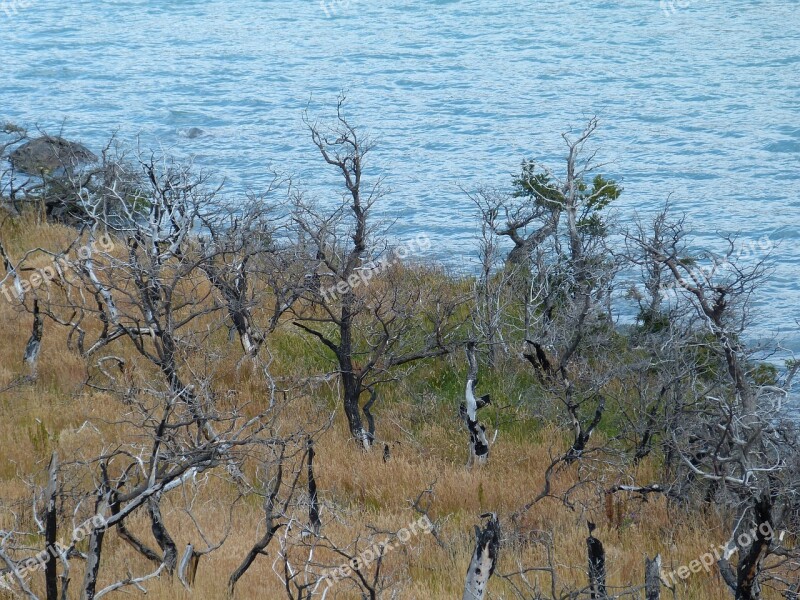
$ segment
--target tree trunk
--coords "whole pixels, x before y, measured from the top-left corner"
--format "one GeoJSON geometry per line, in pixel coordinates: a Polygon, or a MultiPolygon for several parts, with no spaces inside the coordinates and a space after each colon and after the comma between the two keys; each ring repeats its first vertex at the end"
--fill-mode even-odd
{"type": "Polygon", "coordinates": [[[341,339],[338,349],[337,356],[341,372],[344,397],[344,408],[351,435],[365,450],[369,450],[372,442],[368,433],[363,426],[359,401],[363,390],[361,381],[355,372],[352,355],[353,349],[352,334],[353,318],[352,307],[355,301],[353,291],[349,291],[343,296],[342,305],[340,327],[339,326],[341,339]]]}
{"type": "Polygon", "coordinates": [[[375,440],[375,421],[371,410],[377,398],[377,393],[375,389],[370,389],[370,397],[363,407],[363,412],[367,422],[367,432],[371,445],[375,440]]]}
{"type": "Polygon", "coordinates": [[[194,583],[199,564],[200,554],[194,550],[191,542],[187,547],[181,560],[178,567],[178,577],[182,584],[188,589],[192,587],[194,583]]]}
{"type": "MultiPolygon", "coordinates": [[[[203,268],[210,281],[219,291],[224,299],[228,314],[239,337],[242,348],[246,356],[256,357],[264,340],[263,336],[254,326],[251,312],[247,304],[247,274],[245,264],[239,263],[235,267],[233,276],[226,278],[213,262],[211,255],[209,261],[203,268]]],[[[228,265],[222,267],[226,270],[231,269],[228,265]]]]}
{"type": "MultiPolygon", "coordinates": [[[[100,527],[93,527],[88,546],[83,588],[81,596],[81,600],[93,600],[95,596],[104,536],[106,529],[104,525],[100,527]]],[[[108,504],[108,500],[107,496],[103,496],[97,503],[96,508],[96,514],[101,515],[105,513],[105,508],[108,504]]]]}
{"type": "Polygon", "coordinates": [[[469,341],[466,348],[468,364],[468,370],[465,394],[465,402],[462,406],[462,417],[470,434],[468,468],[475,464],[482,465],[488,463],[489,446],[485,431],[486,427],[477,420],[477,410],[491,403],[490,396],[486,395],[479,398],[475,397],[475,388],[477,384],[478,372],[478,364],[476,354],[476,342],[469,341]]]}
{"type": "Polygon", "coordinates": [[[36,298],[33,303],[33,318],[34,318],[31,335],[27,343],[24,353],[24,360],[31,372],[31,375],[35,377],[37,369],[37,364],[40,351],[43,334],[43,323],[38,302],[36,298]]]}
{"type": "Polygon", "coordinates": [[[317,487],[313,469],[313,460],[315,456],[315,452],[313,447],[313,443],[310,439],[308,442],[308,461],[307,465],[309,500],[309,519],[311,530],[315,535],[319,536],[321,528],[318,497],[317,492],[317,487]]]}
{"type": "MultiPolygon", "coordinates": [[[[118,535],[134,549],[156,565],[160,565],[162,561],[160,556],[153,550],[131,533],[127,528],[124,519],[117,522],[116,527],[118,535]]],[[[112,517],[120,512],[120,503],[118,499],[118,495],[115,491],[111,497],[110,510],[112,517]]]]}
{"type": "Polygon", "coordinates": [[[261,539],[257,541],[247,554],[242,562],[231,575],[228,582],[228,596],[232,597],[234,593],[237,582],[249,568],[258,556],[264,554],[264,551],[267,547],[280,527],[275,521],[276,516],[275,512],[277,504],[277,498],[282,484],[283,476],[283,464],[285,448],[282,448],[275,476],[269,493],[265,499],[264,505],[266,529],[264,534],[261,539]]]}
{"type": "Polygon", "coordinates": [[[160,505],[161,493],[153,495],[148,502],[148,508],[151,519],[151,527],[153,535],[159,547],[163,551],[162,560],[168,573],[172,575],[177,565],[177,548],[175,543],[166,528],[163,521],[160,509],[160,505]]]}
{"type": "MultiPolygon", "coordinates": [[[[568,465],[581,457],[592,434],[601,421],[605,406],[605,398],[600,396],[593,420],[585,427],[581,422],[578,413],[579,406],[570,400],[568,402],[568,409],[573,419],[573,424],[575,432],[575,439],[570,449],[565,456],[565,461],[568,465]]],[[[568,386],[568,394],[570,389],[568,386]]]]}
{"type": "Polygon", "coordinates": [[[660,588],[661,582],[660,578],[661,564],[661,558],[658,553],[652,561],[647,557],[645,557],[645,580],[646,600],[660,600],[660,588]]]}
{"type": "Polygon", "coordinates": [[[470,380],[467,384],[466,391],[466,400],[464,417],[466,425],[470,435],[468,466],[479,465],[483,465],[488,462],[489,450],[488,440],[485,433],[486,429],[484,425],[478,422],[477,417],[478,400],[474,395],[474,382],[470,380]]]}
{"type": "Polygon", "coordinates": [[[606,581],[605,554],[602,543],[592,535],[595,528],[594,523],[588,522],[589,536],[587,540],[589,585],[590,589],[590,598],[593,600],[607,600],[606,581]]]}
{"type": "Polygon", "coordinates": [[[47,504],[45,520],[45,534],[46,548],[48,552],[47,560],[45,564],[45,574],[46,596],[47,600],[58,600],[57,569],[57,559],[54,555],[57,539],[57,507],[56,503],[58,490],[57,481],[58,457],[53,451],[49,467],[49,478],[46,492],[47,504]]]}
{"type": "Polygon", "coordinates": [[[772,505],[769,494],[765,492],[755,503],[755,513],[757,528],[756,538],[752,543],[748,552],[740,561],[737,571],[737,579],[736,600],[761,600],[760,587],[757,579],[761,569],[762,562],[769,553],[773,529],[773,525],[771,513],[772,505]]]}
{"type": "Polygon", "coordinates": [[[496,567],[498,556],[500,532],[499,522],[495,513],[482,516],[491,518],[482,531],[476,526],[476,547],[467,573],[464,592],[462,600],[484,600],[486,586],[496,567]]]}
{"type": "Polygon", "coordinates": [[[344,362],[350,365],[350,372],[343,371],[342,375],[344,398],[344,409],[351,435],[365,450],[369,450],[371,445],[371,440],[369,434],[364,428],[361,416],[361,408],[359,402],[362,391],[361,383],[352,371],[352,363],[349,359],[344,362]]]}

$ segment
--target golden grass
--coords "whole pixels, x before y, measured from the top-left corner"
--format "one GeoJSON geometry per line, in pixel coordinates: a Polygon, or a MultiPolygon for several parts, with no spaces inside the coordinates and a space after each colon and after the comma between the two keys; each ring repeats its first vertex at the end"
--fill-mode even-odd
{"type": "MultiPolygon", "coordinates": [[[[466,436],[452,411],[458,400],[432,384],[424,397],[412,398],[398,386],[387,390],[377,409],[379,435],[391,444],[392,459],[384,464],[379,450],[366,456],[349,443],[342,413],[338,410],[334,426],[318,441],[316,470],[322,506],[335,506],[348,516],[348,525],[334,522],[327,507],[322,516],[328,535],[342,539],[355,534],[348,527],[370,524],[387,530],[404,527],[420,516],[408,507],[421,491],[432,485],[431,517],[441,522],[442,548],[431,535],[421,533],[386,557],[388,571],[397,579],[398,598],[414,600],[459,598],[474,542],[473,528],[482,512],[496,511],[510,533],[509,515],[538,494],[551,457],[564,449],[564,434],[548,425],[527,436],[499,434],[487,468],[466,470],[466,436]]],[[[89,420],[97,426],[106,442],[132,435],[124,426],[112,424],[121,411],[117,399],[82,388],[86,373],[82,358],[66,350],[65,332],[47,321],[37,382],[0,394],[0,501],[30,506],[30,480],[42,485],[50,453],[54,450],[67,459],[99,449],[102,436],[81,425],[89,420]]],[[[535,505],[521,520],[522,534],[533,537],[538,530],[552,534],[559,586],[584,586],[586,577],[586,519],[598,522],[597,537],[606,545],[609,586],[639,585],[643,582],[644,556],[661,552],[666,572],[688,563],[724,540],[725,528],[718,514],[688,517],[658,497],[645,502],[618,494],[612,521],[606,514],[605,498],[588,487],[577,494],[574,510],[548,498],[535,505]]],[[[223,598],[228,577],[264,529],[263,514],[258,502],[245,499],[235,506],[229,539],[221,549],[202,559],[193,592],[166,577],[146,583],[149,597],[158,600],[190,598],[223,598]]],[[[17,311],[0,296],[0,388],[26,371],[20,357],[29,334],[30,316],[17,311]]],[[[72,230],[54,226],[38,226],[31,217],[3,224],[0,234],[9,252],[16,257],[36,245],[55,249],[73,236],[72,230]]],[[[500,565],[489,585],[491,598],[514,598],[510,585],[498,575],[545,564],[542,546],[510,540],[501,549],[500,565]]],[[[225,481],[212,479],[200,494],[194,511],[212,540],[223,535],[234,490],[225,481]]],[[[234,372],[241,348],[219,336],[216,349],[222,358],[216,365],[220,386],[238,388],[246,401],[263,402],[263,386],[252,381],[247,365],[234,372]]],[[[286,597],[272,565],[276,555],[274,541],[266,556],[261,556],[237,586],[237,598],[277,599],[286,597]]],[[[130,573],[143,574],[151,568],[112,532],[108,534],[101,570],[101,585],[130,573]]],[[[731,597],[717,571],[692,575],[676,592],[675,598],[713,600],[731,597]]],[[[172,494],[161,508],[180,550],[189,542],[204,545],[184,512],[180,494],[172,494]]],[[[298,398],[287,422],[313,420],[334,402],[324,387],[317,399],[298,398]]],[[[575,482],[579,469],[591,468],[606,487],[619,482],[617,474],[598,465],[572,466],[553,477],[554,490],[563,490],[575,482]]],[[[321,351],[287,328],[271,343],[274,348],[296,347],[313,355],[321,351]]],[[[307,375],[296,361],[282,361],[279,353],[275,370],[280,376],[307,375]]],[[[632,480],[649,484],[657,471],[647,461],[628,475],[632,480]]],[[[131,527],[154,547],[147,520],[137,515],[131,527]]],[[[528,577],[547,593],[550,579],[534,571],[528,577]]],[[[333,598],[360,598],[342,583],[333,598]]],[[[72,593],[79,589],[81,563],[74,563],[72,593]]],[[[35,575],[34,588],[42,590],[42,575],[35,575]]],[[[436,367],[425,367],[419,373],[434,373],[436,367]]],[[[134,588],[126,588],[130,596],[140,595],[134,588]]]]}

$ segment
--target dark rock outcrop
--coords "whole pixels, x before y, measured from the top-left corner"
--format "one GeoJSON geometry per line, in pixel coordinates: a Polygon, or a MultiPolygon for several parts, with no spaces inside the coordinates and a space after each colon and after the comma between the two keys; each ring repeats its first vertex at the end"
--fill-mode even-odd
{"type": "Polygon", "coordinates": [[[70,170],[81,165],[95,162],[99,159],[88,149],[80,143],[74,142],[55,136],[43,136],[31,140],[16,149],[10,154],[9,159],[16,170],[33,175],[38,175],[44,173],[52,173],[61,169],[70,170]]]}

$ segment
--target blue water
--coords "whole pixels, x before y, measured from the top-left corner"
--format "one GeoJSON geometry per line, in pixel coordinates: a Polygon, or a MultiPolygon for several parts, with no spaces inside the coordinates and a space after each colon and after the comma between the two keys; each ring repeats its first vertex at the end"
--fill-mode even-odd
{"type": "Polygon", "coordinates": [[[265,186],[270,168],[292,173],[307,193],[323,198],[336,198],[335,175],[317,157],[301,118],[305,109],[313,117],[329,117],[340,89],[348,90],[347,114],[373,137],[372,173],[383,175],[388,191],[383,215],[398,220],[392,232],[399,238],[424,230],[433,237],[438,254],[452,265],[464,265],[474,254],[475,213],[462,189],[507,186],[523,157],[537,157],[558,170],[565,150],[559,134],[598,114],[602,124],[593,146],[607,173],[622,180],[626,189],[618,205],[622,225],[634,211],[653,211],[669,197],[675,208],[689,213],[689,225],[705,244],[718,232],[740,232],[742,244],[767,238],[783,241],[774,251],[775,269],[753,315],[753,332],[764,337],[776,332],[790,349],[800,352],[800,260],[800,200],[796,183],[800,157],[800,6],[796,0],[566,0],[551,1],[473,0],[329,0],[326,9],[316,0],[16,0],[23,5],[8,17],[0,6],[0,117],[77,138],[97,149],[113,130],[122,140],[189,156],[227,180],[230,192],[265,186]],[[185,135],[194,126],[205,132],[196,138],[185,135]]]}

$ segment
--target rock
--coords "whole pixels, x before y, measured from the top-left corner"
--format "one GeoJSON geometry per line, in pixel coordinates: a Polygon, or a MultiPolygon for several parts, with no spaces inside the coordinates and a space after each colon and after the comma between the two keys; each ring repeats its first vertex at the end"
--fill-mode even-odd
{"type": "Polygon", "coordinates": [[[10,154],[9,159],[16,170],[32,175],[38,175],[43,172],[48,173],[62,169],[72,169],[79,165],[96,162],[98,158],[93,153],[80,143],[72,142],[58,136],[43,136],[29,141],[16,149],[10,154]]]}
{"type": "Polygon", "coordinates": [[[179,130],[179,134],[185,137],[190,139],[194,139],[202,136],[206,133],[203,130],[197,127],[192,127],[188,129],[179,130]]]}

